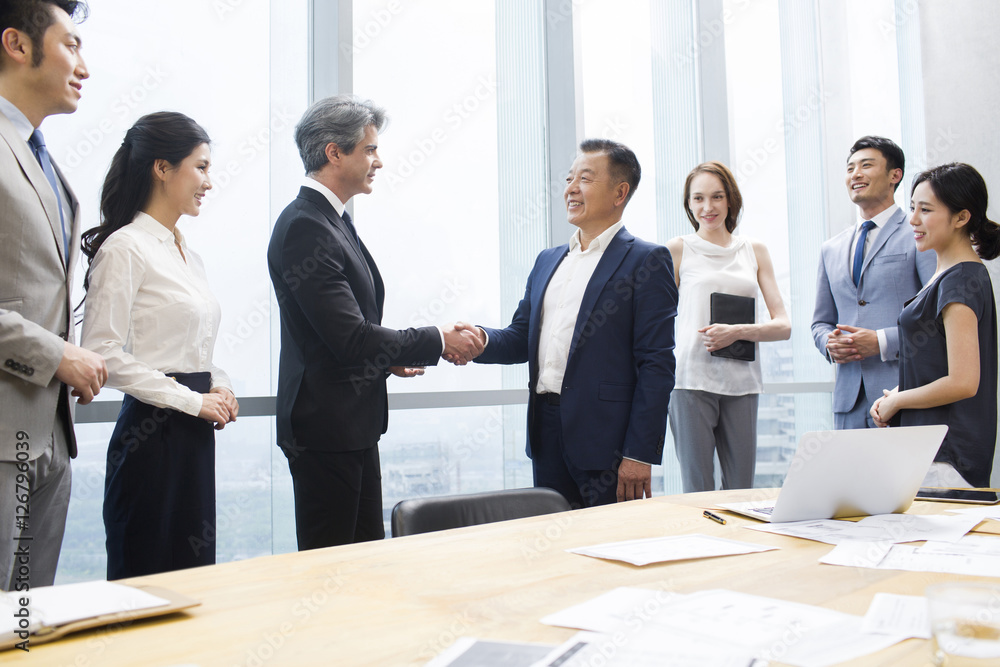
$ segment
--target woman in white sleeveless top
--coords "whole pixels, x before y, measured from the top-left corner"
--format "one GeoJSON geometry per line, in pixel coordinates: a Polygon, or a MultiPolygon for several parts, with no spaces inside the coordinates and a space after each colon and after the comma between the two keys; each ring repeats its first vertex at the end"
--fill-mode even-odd
{"type": "Polygon", "coordinates": [[[666,244],[673,258],[675,280],[679,288],[678,315],[676,319],[676,382],[669,403],[669,420],[681,469],[684,492],[714,490],[714,453],[719,453],[723,489],[752,488],[755,469],[757,406],[762,387],[758,342],[789,339],[791,329],[766,245],[758,241],[733,235],[742,209],[742,198],[731,171],[720,162],[707,162],[696,167],[686,178],[684,197],[686,213],[696,233],[674,238],[666,244]],[[710,295],[715,292],[756,298],[760,290],[770,316],[769,322],[737,325],[710,324],[710,295]],[[737,341],[752,341],[755,351],[753,362],[712,356],[711,352],[724,348],[737,341]]]}

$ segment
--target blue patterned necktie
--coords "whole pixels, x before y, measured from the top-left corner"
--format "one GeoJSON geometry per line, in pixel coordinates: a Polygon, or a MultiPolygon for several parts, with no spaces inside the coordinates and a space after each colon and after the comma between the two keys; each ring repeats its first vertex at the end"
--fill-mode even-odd
{"type": "Polygon", "coordinates": [[[32,149],[35,156],[56,196],[57,206],[59,212],[61,228],[64,242],[64,247],[67,263],[69,254],[69,244],[60,193],[57,178],[48,153],[43,136],[40,130],[36,129],[29,138],[28,142],[32,149]]]}
{"type": "Polygon", "coordinates": [[[865,251],[865,246],[866,238],[870,230],[875,227],[875,223],[870,220],[863,222],[854,255],[852,274],[854,285],[857,287],[859,283],[865,251]]]}

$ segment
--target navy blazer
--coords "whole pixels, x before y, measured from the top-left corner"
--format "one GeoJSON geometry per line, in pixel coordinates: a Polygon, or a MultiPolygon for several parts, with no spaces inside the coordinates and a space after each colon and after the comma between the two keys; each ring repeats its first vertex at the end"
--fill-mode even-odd
{"type": "MultiPolygon", "coordinates": [[[[675,380],[674,336],[677,296],[670,253],[665,247],[637,239],[623,227],[609,243],[586,289],[573,334],[561,394],[560,408],[565,446],[574,466],[589,470],[606,470],[614,468],[623,456],[652,464],[661,463],[669,397],[675,380]]],[[[529,387],[534,393],[539,376],[538,353],[544,295],[550,279],[570,248],[567,244],[541,252],[529,276],[525,292],[510,325],[503,329],[486,328],[489,344],[476,362],[509,364],[529,362],[529,387]]],[[[534,414],[529,401],[527,455],[532,455],[531,437],[534,414]]]]}
{"type": "Polygon", "coordinates": [[[936,254],[932,251],[917,253],[912,230],[903,211],[899,210],[886,222],[865,256],[858,286],[854,285],[851,273],[853,261],[851,250],[855,234],[855,227],[846,229],[824,243],[821,249],[812,332],[816,348],[830,360],[825,347],[830,333],[837,323],[875,330],[885,328],[888,362],[882,362],[880,354],[861,360],[838,365],[833,400],[833,412],[849,412],[855,404],[863,381],[868,406],[883,395],[882,389],[891,389],[898,384],[898,358],[899,342],[897,322],[905,302],[917,294],[925,282],[932,276],[936,266],[936,254]]]}
{"type": "Polygon", "coordinates": [[[324,451],[355,451],[375,446],[388,424],[386,380],[389,366],[435,366],[442,352],[440,331],[435,326],[397,330],[381,327],[385,287],[373,259],[363,244],[357,245],[343,220],[322,193],[303,186],[296,198],[284,209],[274,226],[267,253],[268,267],[280,309],[281,337],[276,415],[278,444],[287,451],[302,448],[324,451]]]}

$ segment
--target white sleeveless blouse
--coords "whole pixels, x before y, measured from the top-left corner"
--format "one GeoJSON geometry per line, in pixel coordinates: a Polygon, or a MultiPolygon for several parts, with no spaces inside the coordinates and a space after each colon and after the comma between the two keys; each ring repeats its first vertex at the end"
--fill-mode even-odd
{"type": "Polygon", "coordinates": [[[698,329],[710,325],[710,293],[719,292],[754,298],[760,303],[756,258],[750,239],[734,235],[729,247],[724,248],[711,243],[693,233],[682,237],[683,247],[681,259],[678,310],[676,321],[676,389],[697,390],[732,396],[761,393],[763,389],[759,351],[759,345],[755,343],[755,361],[749,362],[711,356],[703,344],[698,329]]]}

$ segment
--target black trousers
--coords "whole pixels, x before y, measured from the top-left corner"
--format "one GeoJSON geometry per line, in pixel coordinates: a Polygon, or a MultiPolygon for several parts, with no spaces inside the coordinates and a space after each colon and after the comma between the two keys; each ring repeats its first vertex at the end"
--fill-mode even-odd
{"type": "Polygon", "coordinates": [[[318,451],[307,448],[285,449],[293,484],[297,542],[300,551],[352,543],[385,539],[383,516],[380,461],[377,444],[362,450],[342,452],[318,451]]]}
{"type": "MultiPolygon", "coordinates": [[[[111,580],[214,564],[216,555],[215,442],[213,426],[205,420],[169,409],[153,407],[126,394],[108,449],[103,514],[107,538],[107,578],[111,580]]],[[[182,384],[200,393],[210,392],[211,375],[205,373],[169,374],[182,384]]]]}

